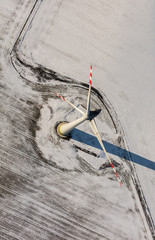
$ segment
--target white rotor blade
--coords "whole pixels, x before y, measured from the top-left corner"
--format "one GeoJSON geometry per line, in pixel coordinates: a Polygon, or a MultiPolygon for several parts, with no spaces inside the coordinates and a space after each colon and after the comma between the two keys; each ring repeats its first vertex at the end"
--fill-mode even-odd
{"type": "Polygon", "coordinates": [[[70,102],[67,100],[65,99],[67,98],[62,97],[62,96],[55,92],[55,94],[63,100],[67,102],[69,104],[75,109],[79,111],[82,115],[85,115],[85,113],[74,105],[70,102]]]}
{"type": "Polygon", "coordinates": [[[90,122],[89,120],[89,123],[92,129],[100,144],[106,156],[110,163],[117,178],[120,184],[121,187],[121,182],[119,178],[113,165],[108,154],[107,155],[107,151],[106,151],[101,138],[98,130],[94,119],[93,118],[90,122]]]}
{"type": "Polygon", "coordinates": [[[89,83],[90,81],[89,88],[89,89],[87,101],[87,110],[86,115],[89,116],[90,112],[90,107],[91,93],[92,79],[92,64],[90,67],[90,78],[89,83]]]}

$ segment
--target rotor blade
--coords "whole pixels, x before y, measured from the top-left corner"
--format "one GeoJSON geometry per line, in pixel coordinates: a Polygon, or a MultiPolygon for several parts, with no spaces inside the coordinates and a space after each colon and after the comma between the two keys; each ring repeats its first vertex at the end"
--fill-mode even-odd
{"type": "Polygon", "coordinates": [[[94,119],[90,120],[92,121],[89,121],[91,127],[101,146],[106,156],[110,163],[117,178],[119,183],[120,183],[120,187],[121,186],[121,182],[113,165],[108,154],[107,155],[107,151],[106,151],[101,138],[98,130],[94,119]]]}
{"type": "Polygon", "coordinates": [[[89,83],[90,81],[89,88],[89,89],[87,101],[87,110],[86,115],[89,116],[90,112],[90,107],[91,93],[92,79],[92,64],[90,67],[90,78],[89,83]]]}
{"type": "Polygon", "coordinates": [[[62,96],[55,92],[55,94],[63,100],[67,102],[69,104],[75,109],[79,111],[83,116],[84,114],[84,112],[78,108],[70,102],[67,100],[65,99],[67,98],[62,97],[62,96]]]}

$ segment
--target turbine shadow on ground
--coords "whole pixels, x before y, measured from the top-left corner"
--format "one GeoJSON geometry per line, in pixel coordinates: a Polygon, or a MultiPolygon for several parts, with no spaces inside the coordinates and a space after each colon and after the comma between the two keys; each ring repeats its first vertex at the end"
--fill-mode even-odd
{"type": "MultiPolygon", "coordinates": [[[[103,140],[102,141],[103,143],[107,152],[114,155],[130,161],[143,166],[150,169],[155,170],[155,162],[140,156],[136,154],[126,150],[122,148],[103,140]]],[[[75,128],[72,132],[72,139],[76,141],[80,142],[98,149],[102,150],[102,149],[96,137],[90,134],[84,132],[80,130],[75,128]]]]}

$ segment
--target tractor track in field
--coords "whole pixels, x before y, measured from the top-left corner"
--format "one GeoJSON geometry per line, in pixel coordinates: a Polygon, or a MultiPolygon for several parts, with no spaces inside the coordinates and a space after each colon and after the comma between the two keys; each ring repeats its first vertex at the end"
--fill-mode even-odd
{"type": "MultiPolygon", "coordinates": [[[[81,224],[73,217],[71,217],[70,213],[62,210],[62,209],[55,205],[52,208],[42,202],[41,199],[37,199],[37,200],[30,197],[28,198],[29,202],[33,204],[39,208],[43,209],[46,213],[46,217],[48,221],[60,226],[61,227],[66,224],[70,225],[70,226],[75,228],[76,226],[77,231],[79,231],[83,228],[84,232],[91,232],[94,236],[99,237],[107,237],[108,240],[110,236],[105,234],[103,236],[101,233],[94,230],[89,227],[89,225],[87,226],[81,224]],[[51,214],[53,215],[53,219],[50,218],[51,214]],[[49,218],[48,216],[49,214],[49,218]],[[55,222],[54,220],[55,218],[55,222]]],[[[10,211],[5,208],[5,212],[11,213],[13,216],[15,211],[16,213],[16,217],[20,218],[22,220],[27,221],[31,224],[36,225],[36,221],[29,219],[27,219],[27,217],[25,214],[24,209],[20,209],[20,212],[22,212],[22,218],[21,216],[18,212],[19,210],[17,206],[15,204],[14,208],[10,207],[9,206],[10,211]]],[[[18,201],[23,200],[23,199],[22,195],[19,195],[19,193],[2,186],[0,186],[3,190],[12,194],[17,197],[18,197],[18,201]]],[[[5,201],[0,201],[0,209],[4,210],[3,209],[3,207],[5,207],[5,201]]],[[[42,228],[46,229],[44,230],[49,230],[49,228],[45,228],[38,223],[37,227],[42,228]]],[[[31,212],[32,216],[31,216],[33,219],[33,214],[36,214],[35,210],[34,212],[31,212]]],[[[38,218],[39,220],[42,216],[38,214],[38,218]]],[[[107,229],[105,225],[105,230],[108,231],[108,227],[107,229]]],[[[88,238],[86,237],[86,239],[90,239],[88,238]]]]}

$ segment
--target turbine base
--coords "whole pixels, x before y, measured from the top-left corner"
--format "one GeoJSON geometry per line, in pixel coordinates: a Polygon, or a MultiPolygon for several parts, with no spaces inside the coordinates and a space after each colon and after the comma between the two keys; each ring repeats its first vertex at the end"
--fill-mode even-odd
{"type": "Polygon", "coordinates": [[[68,123],[69,122],[66,121],[59,123],[57,127],[57,133],[60,137],[65,139],[69,137],[70,134],[65,135],[61,134],[60,129],[61,126],[68,123]]]}

